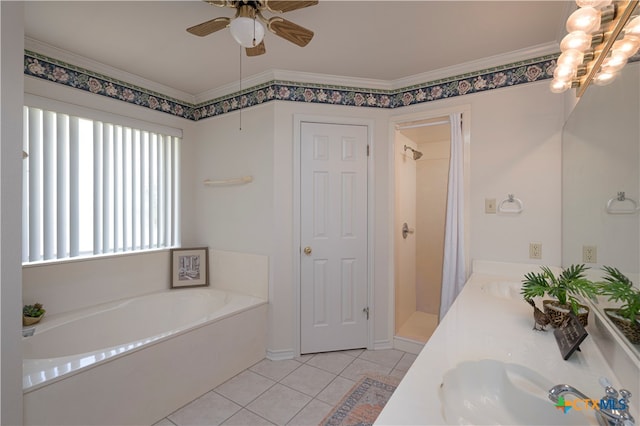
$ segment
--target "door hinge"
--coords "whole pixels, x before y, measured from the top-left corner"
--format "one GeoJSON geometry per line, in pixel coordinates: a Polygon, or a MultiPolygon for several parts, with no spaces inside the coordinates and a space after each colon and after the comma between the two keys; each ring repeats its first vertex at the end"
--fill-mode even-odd
{"type": "Polygon", "coordinates": [[[369,156],[370,154],[370,147],[368,144],[366,147],[366,155],[369,156]]]}
{"type": "Polygon", "coordinates": [[[366,315],[366,319],[369,320],[369,308],[368,306],[364,308],[363,311],[366,315]]]}

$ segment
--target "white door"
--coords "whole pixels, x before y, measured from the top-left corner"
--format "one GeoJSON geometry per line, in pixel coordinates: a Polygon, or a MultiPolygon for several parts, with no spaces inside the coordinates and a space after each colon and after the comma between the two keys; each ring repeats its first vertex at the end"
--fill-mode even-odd
{"type": "Polygon", "coordinates": [[[368,298],[367,233],[367,126],[301,122],[301,164],[300,168],[301,232],[300,276],[301,288],[301,353],[309,353],[367,347],[368,298]]]}

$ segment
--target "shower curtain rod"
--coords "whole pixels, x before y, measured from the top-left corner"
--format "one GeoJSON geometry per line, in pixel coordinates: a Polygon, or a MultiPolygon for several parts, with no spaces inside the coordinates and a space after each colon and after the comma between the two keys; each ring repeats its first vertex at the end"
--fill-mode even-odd
{"type": "Polygon", "coordinates": [[[450,124],[450,123],[449,119],[435,122],[430,122],[418,124],[402,126],[397,125],[395,130],[402,130],[416,128],[425,127],[444,124],[450,124]]]}

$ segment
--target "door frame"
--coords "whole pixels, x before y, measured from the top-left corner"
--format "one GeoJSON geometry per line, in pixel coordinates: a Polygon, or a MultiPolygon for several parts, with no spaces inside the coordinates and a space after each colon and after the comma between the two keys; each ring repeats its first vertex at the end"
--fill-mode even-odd
{"type": "Polygon", "coordinates": [[[470,247],[471,243],[471,203],[470,188],[471,114],[471,104],[463,104],[450,107],[426,110],[419,112],[391,116],[389,120],[389,159],[388,157],[390,201],[392,205],[392,213],[389,217],[388,227],[390,235],[389,278],[392,285],[389,286],[389,305],[388,332],[393,342],[393,346],[410,352],[421,349],[405,339],[395,337],[396,326],[395,321],[395,290],[396,286],[395,277],[395,228],[396,211],[395,206],[396,193],[395,188],[395,152],[394,148],[395,142],[396,126],[406,122],[428,120],[450,115],[451,113],[460,112],[462,116],[463,160],[464,175],[463,179],[464,189],[464,214],[465,270],[468,278],[471,271],[470,247]]]}
{"type": "Polygon", "coordinates": [[[294,356],[300,356],[301,350],[301,269],[300,265],[301,259],[301,199],[300,195],[301,185],[300,179],[301,167],[301,123],[306,122],[334,125],[354,125],[367,127],[367,143],[369,147],[369,154],[367,160],[367,292],[367,298],[370,314],[367,326],[367,349],[373,349],[375,312],[373,292],[374,240],[374,197],[375,193],[374,172],[374,120],[354,117],[344,117],[320,115],[294,114],[293,119],[293,216],[293,275],[294,321],[294,356]]]}

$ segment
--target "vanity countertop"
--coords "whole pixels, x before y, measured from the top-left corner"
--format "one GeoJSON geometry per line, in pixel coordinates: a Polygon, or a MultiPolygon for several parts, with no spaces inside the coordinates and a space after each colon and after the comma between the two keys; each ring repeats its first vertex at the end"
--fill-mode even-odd
{"type": "MultiPolygon", "coordinates": [[[[607,377],[616,389],[627,387],[612,371],[590,335],[580,345],[581,351],[577,351],[566,361],[562,358],[551,327],[545,332],[533,330],[533,309],[519,295],[521,281],[527,271],[539,272],[539,265],[520,265],[495,262],[476,262],[473,266],[473,273],[447,314],[420,353],[376,421],[377,425],[441,425],[447,423],[442,413],[440,391],[444,373],[457,366],[460,362],[488,359],[523,365],[552,380],[554,385],[564,383],[571,385],[591,398],[599,400],[605,393],[599,382],[600,377],[607,377]]],[[[637,419],[640,395],[632,395],[630,413],[637,419]]],[[[549,410],[555,410],[554,404],[545,394],[540,397],[548,401],[549,410]]],[[[592,323],[591,312],[587,332],[592,323]]],[[[542,309],[541,301],[537,300],[538,307],[542,309]]]]}

